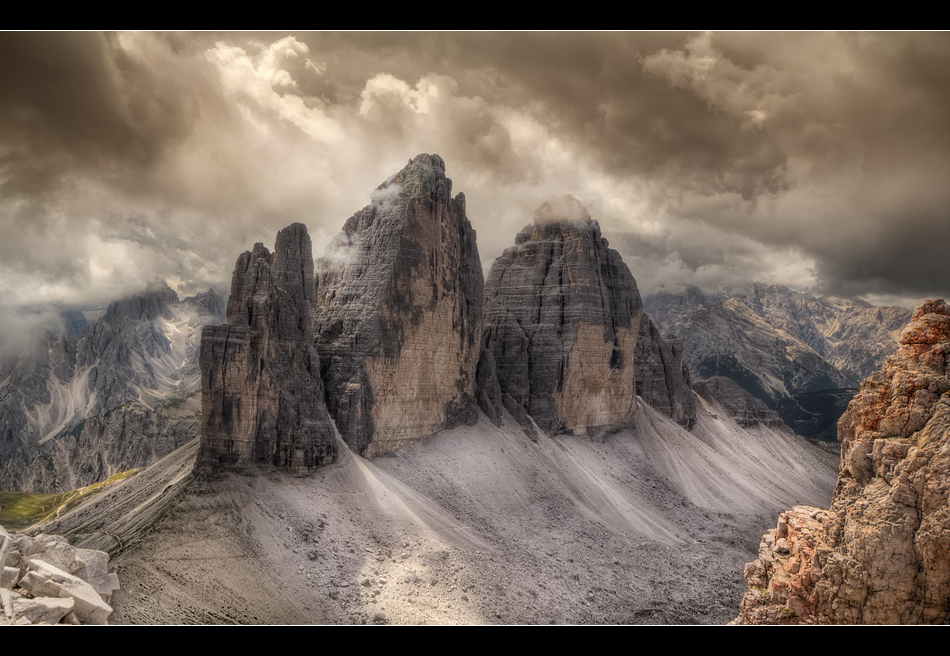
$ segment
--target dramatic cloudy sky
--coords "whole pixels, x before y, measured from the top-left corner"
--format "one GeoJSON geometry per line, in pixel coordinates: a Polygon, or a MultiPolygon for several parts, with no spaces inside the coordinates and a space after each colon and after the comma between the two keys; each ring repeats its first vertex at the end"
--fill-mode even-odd
{"type": "Polygon", "coordinates": [[[350,215],[368,203],[372,190],[419,152],[442,154],[456,192],[464,192],[485,269],[547,198],[568,192],[584,203],[633,271],[644,293],[692,284],[708,288],[759,280],[822,293],[861,295],[874,302],[913,301],[950,291],[950,34],[908,33],[329,33],[0,33],[0,306],[30,303],[98,304],[142,288],[153,277],[162,276],[184,296],[214,285],[227,290],[235,258],[259,240],[271,247],[277,230],[296,220],[309,226],[317,256],[350,215]]]}

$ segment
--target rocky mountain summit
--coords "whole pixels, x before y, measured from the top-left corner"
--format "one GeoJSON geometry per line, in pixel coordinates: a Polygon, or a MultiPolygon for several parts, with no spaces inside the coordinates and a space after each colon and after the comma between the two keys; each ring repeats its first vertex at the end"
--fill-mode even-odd
{"type": "Polygon", "coordinates": [[[900,333],[898,351],[886,360],[881,370],[868,377],[840,420],[841,462],[837,486],[829,510],[800,506],[780,515],[777,528],[764,535],[757,560],[746,566],[745,576],[749,584],[737,623],[946,623],[950,618],[950,513],[948,486],[950,479],[950,307],[943,300],[932,300],[915,309],[911,323],[900,333]]]}
{"type": "Polygon", "coordinates": [[[0,357],[0,488],[30,491],[64,491],[101,480],[118,472],[150,464],[198,435],[197,402],[191,398],[200,388],[198,354],[201,326],[223,320],[225,300],[213,290],[181,301],[163,280],[152,282],[143,293],[113,302],[97,320],[78,329],[78,312],[66,318],[62,330],[35,332],[20,351],[0,357]]]}
{"type": "MultiPolygon", "coordinates": [[[[124,576],[111,621],[135,623],[631,623],[723,622],[731,616],[744,588],[740,572],[758,536],[778,510],[800,503],[826,503],[834,477],[829,455],[779,427],[760,420],[742,427],[713,400],[691,392],[684,344],[646,317],[634,278],[581,203],[566,195],[544,203],[483,281],[473,229],[437,155],[419,155],[375,190],[369,205],[349,219],[315,267],[306,227],[297,223],[279,232],[273,252],[260,243],[237,259],[225,322],[201,332],[202,437],[30,531],[62,534],[83,548],[109,549],[124,576]]],[[[161,299],[140,309],[155,316],[142,335],[162,320],[161,299]]],[[[109,316],[137,316],[137,305],[130,302],[109,316]]]]}
{"type": "Polygon", "coordinates": [[[585,434],[627,421],[636,408],[635,379],[635,354],[643,309],[635,280],[617,252],[609,248],[598,224],[572,195],[550,199],[535,212],[534,221],[517,235],[514,245],[493,262],[485,287],[485,347],[492,353],[502,394],[525,412],[546,432],[585,434]]]}
{"type": "Polygon", "coordinates": [[[335,460],[337,445],[324,400],[319,358],[312,342],[312,306],[315,300],[313,255],[310,237],[302,224],[293,224],[278,233],[273,255],[261,243],[239,257],[234,272],[225,325],[204,327],[199,362],[202,374],[202,436],[199,466],[204,471],[223,469],[242,470],[252,463],[268,464],[300,474],[335,460]]]}
{"type": "Polygon", "coordinates": [[[314,315],[315,343],[320,356],[327,406],[345,442],[359,454],[370,456],[391,451],[405,442],[475,418],[475,384],[482,325],[483,277],[474,232],[466,215],[464,194],[452,197],[452,182],[445,174],[445,164],[438,155],[419,155],[372,193],[372,203],[352,216],[318,262],[317,299],[314,315]]]}
{"type": "Polygon", "coordinates": [[[237,260],[228,307],[228,325],[205,329],[202,348],[203,416],[202,470],[241,469],[253,462],[301,472],[333,459],[332,419],[349,449],[370,458],[452,426],[477,422],[479,406],[498,427],[507,409],[533,438],[536,426],[550,433],[613,430],[628,421],[636,408],[636,378],[643,377],[648,402],[688,428],[694,422],[695,406],[678,341],[662,337],[647,318],[641,326],[642,305],[634,278],[581,204],[570,196],[551,199],[537,210],[534,219],[493,267],[486,287],[483,283],[477,247],[461,193],[453,199],[443,160],[436,155],[419,155],[372,193],[372,203],[350,218],[319,260],[314,283],[308,268],[310,241],[302,224],[282,230],[273,256],[260,244],[237,260]],[[294,445],[303,460],[292,466],[277,435],[321,435],[309,446],[294,445]],[[640,366],[637,370],[637,342],[642,332],[640,366]],[[310,338],[317,352],[310,353],[304,343],[310,338]]]}

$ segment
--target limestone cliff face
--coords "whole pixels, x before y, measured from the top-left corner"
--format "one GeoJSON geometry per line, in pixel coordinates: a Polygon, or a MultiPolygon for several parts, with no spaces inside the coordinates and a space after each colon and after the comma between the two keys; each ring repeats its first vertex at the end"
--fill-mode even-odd
{"type": "Polygon", "coordinates": [[[617,252],[609,248],[597,224],[577,200],[569,196],[550,200],[535,213],[535,221],[517,234],[515,246],[506,250],[494,263],[487,279],[485,296],[486,324],[483,341],[495,358],[498,381],[507,404],[524,410],[544,431],[581,433],[627,420],[635,410],[635,353],[643,305],[633,277],[617,252]]]}
{"type": "Polygon", "coordinates": [[[780,516],[777,528],[764,536],[757,560],[745,567],[750,589],[743,601],[738,622],[877,623],[947,623],[950,617],[950,462],[950,306],[942,301],[927,301],[914,312],[911,323],[900,334],[898,351],[885,362],[882,370],[867,378],[838,424],[842,455],[838,482],[829,511],[799,506],[780,516]]]}
{"type": "Polygon", "coordinates": [[[645,313],[641,321],[635,356],[636,386],[637,394],[648,404],[688,429],[692,428],[696,420],[695,402],[691,387],[690,374],[683,361],[683,346],[681,341],[674,336],[664,337],[650,318],[645,313]]]}
{"type": "Polygon", "coordinates": [[[311,311],[315,295],[312,246],[304,225],[294,224],[279,232],[273,255],[260,243],[238,258],[233,276],[226,325],[205,327],[202,336],[200,359],[202,386],[202,438],[198,469],[209,473],[223,468],[240,470],[255,462],[301,473],[336,459],[336,442],[324,401],[318,355],[311,342],[311,311]]]}
{"type": "Polygon", "coordinates": [[[318,264],[317,305],[315,316],[315,342],[320,355],[328,407],[344,440],[353,450],[368,457],[393,450],[405,442],[475,418],[475,386],[482,322],[483,277],[473,229],[465,213],[464,195],[451,196],[451,180],[445,177],[445,164],[438,155],[419,155],[372,193],[372,203],[350,218],[318,264]]]}

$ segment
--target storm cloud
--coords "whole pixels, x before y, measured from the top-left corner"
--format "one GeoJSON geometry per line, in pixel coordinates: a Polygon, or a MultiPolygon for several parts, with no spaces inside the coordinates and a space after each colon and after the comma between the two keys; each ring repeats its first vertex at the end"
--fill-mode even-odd
{"type": "Polygon", "coordinates": [[[373,189],[419,152],[439,153],[457,192],[463,192],[486,267],[548,198],[571,194],[600,222],[604,234],[621,252],[645,293],[694,283],[707,288],[759,280],[810,291],[906,301],[950,293],[950,209],[950,36],[943,33],[79,33],[5,33],[0,37],[0,305],[47,303],[91,306],[140,289],[157,275],[186,295],[214,286],[226,291],[236,256],[259,240],[270,246],[278,229],[296,220],[308,225],[319,255],[349,216],[368,203],[373,189]]]}

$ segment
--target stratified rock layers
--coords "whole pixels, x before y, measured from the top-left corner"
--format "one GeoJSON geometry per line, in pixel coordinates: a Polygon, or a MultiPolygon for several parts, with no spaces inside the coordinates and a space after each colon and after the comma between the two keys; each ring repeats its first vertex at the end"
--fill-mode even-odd
{"type": "Polygon", "coordinates": [[[726,412],[738,425],[746,428],[759,424],[773,427],[782,425],[781,419],[777,413],[766,406],[762,401],[748,393],[736,383],[733,379],[721,376],[713,377],[693,383],[693,388],[698,395],[709,401],[718,402],[726,412]]]}
{"type": "Polygon", "coordinates": [[[800,506],[780,516],[777,528],[764,536],[757,560],[747,565],[745,575],[750,585],[736,621],[742,623],[814,622],[827,623],[945,623],[950,621],[950,394],[950,307],[942,301],[928,301],[915,310],[910,324],[900,335],[898,351],[886,361],[881,371],[867,378],[838,424],[843,457],[830,512],[800,506]]]}
{"type": "Polygon", "coordinates": [[[696,421],[695,399],[692,392],[689,372],[683,361],[683,346],[679,339],[672,336],[663,337],[652,320],[644,313],[641,322],[635,357],[636,380],[637,392],[642,399],[651,406],[690,430],[696,421]]]}
{"type": "Polygon", "coordinates": [[[314,339],[320,355],[327,405],[344,440],[353,450],[368,457],[391,451],[406,441],[423,437],[476,416],[475,386],[482,322],[483,278],[473,229],[465,213],[464,195],[451,196],[451,180],[445,177],[445,164],[438,155],[419,155],[372,194],[372,203],[351,217],[319,263],[314,339]]]}
{"type": "Polygon", "coordinates": [[[265,464],[300,473],[336,459],[336,441],[324,401],[318,355],[311,342],[311,311],[315,295],[311,240],[304,225],[296,223],[279,232],[273,255],[261,243],[239,257],[233,276],[226,325],[205,327],[202,336],[200,363],[202,378],[202,440],[198,469],[206,472],[221,469],[241,470],[253,463],[265,464]]]}
{"type": "Polygon", "coordinates": [[[634,358],[643,305],[633,277],[617,252],[602,238],[599,225],[576,200],[569,196],[551,200],[536,211],[534,223],[517,234],[516,243],[494,262],[486,284],[484,345],[493,353],[502,393],[531,416],[538,426],[550,433],[569,432],[579,434],[627,420],[635,410],[634,358]]]}

